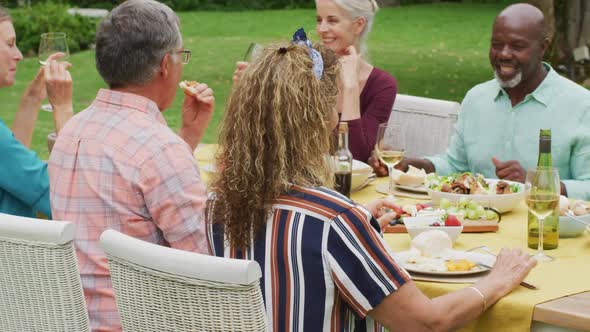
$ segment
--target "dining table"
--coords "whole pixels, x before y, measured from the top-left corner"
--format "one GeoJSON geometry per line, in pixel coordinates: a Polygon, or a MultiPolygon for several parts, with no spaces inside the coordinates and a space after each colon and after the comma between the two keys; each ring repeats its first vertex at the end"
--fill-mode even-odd
{"type": "MultiPolygon", "coordinates": [[[[590,233],[586,230],[581,236],[570,238],[560,238],[558,248],[546,251],[554,260],[537,264],[525,280],[538,289],[531,289],[520,286],[492,306],[477,319],[461,330],[464,331],[590,331],[590,233]]],[[[497,232],[461,233],[454,245],[455,250],[466,250],[484,245],[497,254],[502,248],[519,248],[531,254],[536,251],[527,247],[527,208],[523,200],[511,211],[503,214],[497,232]]],[[[425,278],[411,274],[417,287],[431,299],[468,286],[478,278],[484,277],[487,273],[483,273],[467,278],[425,278]]],[[[195,156],[205,182],[209,179],[210,173],[215,171],[213,156],[217,146],[213,144],[196,147],[195,156]]],[[[352,192],[350,198],[360,204],[364,204],[386,196],[376,190],[377,186],[387,183],[388,178],[377,178],[359,190],[352,192]]],[[[383,232],[383,238],[394,253],[410,249],[411,239],[407,233],[395,233],[383,232]]],[[[427,201],[397,196],[400,205],[427,201]]]]}

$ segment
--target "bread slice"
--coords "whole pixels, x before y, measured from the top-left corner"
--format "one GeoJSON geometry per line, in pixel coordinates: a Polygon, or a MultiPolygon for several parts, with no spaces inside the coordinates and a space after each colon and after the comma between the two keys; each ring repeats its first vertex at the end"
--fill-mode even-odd
{"type": "Polygon", "coordinates": [[[200,85],[200,83],[196,81],[192,81],[184,80],[186,81],[182,81],[179,83],[179,87],[184,90],[185,94],[187,94],[191,96],[196,96],[197,92],[196,88],[199,83],[200,85]]]}

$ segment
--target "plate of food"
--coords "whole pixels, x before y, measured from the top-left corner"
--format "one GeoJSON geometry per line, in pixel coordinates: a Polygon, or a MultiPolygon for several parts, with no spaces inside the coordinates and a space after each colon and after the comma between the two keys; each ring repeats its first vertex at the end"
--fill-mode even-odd
{"type": "Polygon", "coordinates": [[[489,270],[489,269],[473,262],[467,259],[447,260],[440,258],[429,258],[427,263],[424,259],[413,263],[408,263],[404,264],[404,267],[407,271],[416,273],[436,275],[447,276],[468,275],[481,273],[489,270]]]}
{"type": "Polygon", "coordinates": [[[443,198],[453,203],[457,203],[462,199],[467,199],[478,203],[484,206],[493,207],[501,213],[510,211],[519,203],[523,200],[525,195],[524,184],[511,181],[495,179],[486,179],[480,174],[473,174],[469,172],[451,174],[448,176],[439,176],[435,174],[430,174],[426,177],[425,182],[430,196],[434,204],[438,205],[443,198]]]}
{"type": "Polygon", "coordinates": [[[429,230],[419,234],[411,240],[411,249],[394,254],[394,259],[408,271],[416,273],[446,276],[454,276],[476,274],[484,272],[489,270],[488,266],[493,266],[495,259],[493,256],[475,252],[467,252],[452,249],[452,242],[448,234],[440,230],[429,230]]]}
{"type": "Polygon", "coordinates": [[[420,193],[428,194],[428,190],[425,185],[425,180],[427,176],[426,172],[422,169],[414,168],[416,167],[409,165],[408,171],[404,172],[393,168],[392,175],[392,179],[397,189],[413,192],[420,193]]]}

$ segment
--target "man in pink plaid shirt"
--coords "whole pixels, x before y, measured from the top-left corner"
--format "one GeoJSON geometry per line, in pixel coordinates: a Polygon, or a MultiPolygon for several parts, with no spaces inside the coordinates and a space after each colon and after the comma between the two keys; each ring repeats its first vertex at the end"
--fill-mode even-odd
{"type": "Polygon", "coordinates": [[[60,132],[52,152],[49,163],[51,206],[54,219],[75,222],[77,227],[75,243],[92,331],[121,331],[121,325],[115,302],[106,258],[99,245],[99,238],[104,230],[111,228],[143,240],[193,252],[209,253],[203,218],[206,192],[192,154],[210,121],[214,107],[213,91],[204,84],[198,84],[195,96],[185,96],[182,108],[182,127],[178,135],[171,131],[161,113],[173,102],[182,73],[182,66],[189,61],[191,51],[183,50],[178,18],[170,8],[153,0],[129,0],[112,10],[99,27],[96,38],[96,67],[110,89],[101,89],[90,106],[72,118],[60,132]]]}

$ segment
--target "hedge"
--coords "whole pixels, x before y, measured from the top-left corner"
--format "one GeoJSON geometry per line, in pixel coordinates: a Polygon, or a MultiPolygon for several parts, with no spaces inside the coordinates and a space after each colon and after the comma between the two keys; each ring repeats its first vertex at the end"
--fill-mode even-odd
{"type": "Polygon", "coordinates": [[[52,3],[48,2],[29,7],[21,8],[13,10],[11,12],[15,29],[17,33],[17,44],[22,53],[29,56],[36,54],[40,39],[41,34],[47,32],[66,32],[68,39],[68,45],[71,53],[90,48],[94,43],[97,24],[99,20],[91,18],[68,14],[67,10],[71,6],[52,3]]]}
{"type": "MultiPolygon", "coordinates": [[[[183,11],[190,10],[248,10],[271,9],[300,8],[312,8],[315,4],[315,0],[159,0],[175,10],[183,11]]],[[[35,4],[51,1],[75,7],[86,8],[98,8],[111,9],[124,0],[113,0],[109,1],[105,0],[31,0],[35,4]]],[[[448,0],[446,1],[472,3],[497,3],[499,2],[506,3],[517,2],[508,0],[448,0]]],[[[400,0],[401,5],[420,4],[438,2],[433,0],[400,0]]],[[[5,0],[1,3],[10,7],[16,7],[20,0],[5,0]]],[[[21,0],[22,3],[28,0],[21,0]]]]}

